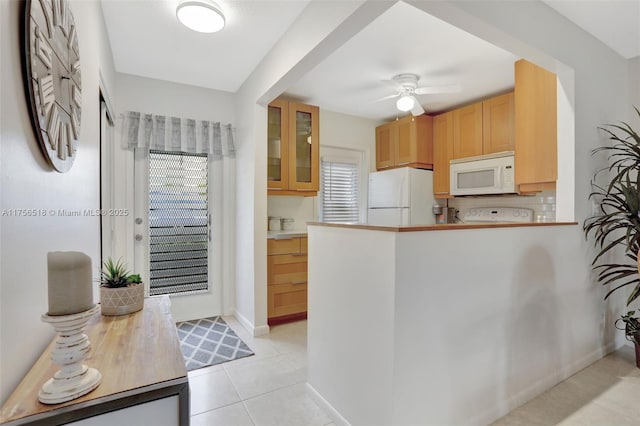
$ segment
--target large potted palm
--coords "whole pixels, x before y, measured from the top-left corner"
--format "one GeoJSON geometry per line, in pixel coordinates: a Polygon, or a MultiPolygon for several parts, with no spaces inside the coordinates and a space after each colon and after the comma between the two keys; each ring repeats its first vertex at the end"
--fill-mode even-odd
{"type": "MultiPolygon", "coordinates": [[[[599,203],[599,213],[585,220],[583,228],[587,237],[593,234],[597,251],[593,261],[593,267],[597,274],[598,281],[608,288],[605,300],[615,292],[625,289],[630,291],[626,304],[630,305],[640,297],[640,260],[638,254],[640,246],[640,136],[628,123],[622,122],[618,124],[610,124],[600,128],[613,143],[596,149],[592,153],[604,152],[608,154],[609,166],[597,172],[592,183],[592,192],[589,197],[599,203]],[[604,259],[609,255],[621,250],[626,263],[610,263],[604,259]],[[598,174],[603,172],[608,173],[609,182],[604,187],[595,183],[598,174]]],[[[636,311],[629,311],[616,321],[616,325],[623,323],[626,337],[635,344],[637,365],[640,369],[640,318],[634,316],[636,311]]],[[[636,112],[640,118],[640,111],[635,107],[636,112]]]]}

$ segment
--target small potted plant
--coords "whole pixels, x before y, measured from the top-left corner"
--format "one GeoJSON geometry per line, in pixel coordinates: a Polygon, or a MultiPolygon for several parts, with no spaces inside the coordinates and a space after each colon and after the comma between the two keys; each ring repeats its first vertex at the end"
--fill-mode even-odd
{"type": "Polygon", "coordinates": [[[635,311],[629,311],[626,315],[622,315],[616,322],[616,328],[625,331],[625,335],[628,340],[634,343],[635,347],[636,357],[636,364],[639,369],[640,367],[640,317],[634,317],[635,311]],[[625,325],[623,326],[620,325],[621,321],[625,325]]]}
{"type": "Polygon", "coordinates": [[[111,316],[124,315],[139,311],[143,308],[144,294],[144,286],[141,281],[140,275],[136,274],[130,274],[126,265],[119,260],[118,261],[108,258],[102,265],[100,284],[101,309],[102,315],[111,316]]]}

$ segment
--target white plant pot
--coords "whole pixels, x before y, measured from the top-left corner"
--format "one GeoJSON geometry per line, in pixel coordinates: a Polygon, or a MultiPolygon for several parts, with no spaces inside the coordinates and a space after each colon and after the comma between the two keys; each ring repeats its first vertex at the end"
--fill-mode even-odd
{"type": "Polygon", "coordinates": [[[126,287],[111,288],[100,286],[101,310],[102,315],[109,316],[113,316],[124,315],[136,312],[143,308],[144,296],[144,285],[141,283],[131,285],[126,287]]]}

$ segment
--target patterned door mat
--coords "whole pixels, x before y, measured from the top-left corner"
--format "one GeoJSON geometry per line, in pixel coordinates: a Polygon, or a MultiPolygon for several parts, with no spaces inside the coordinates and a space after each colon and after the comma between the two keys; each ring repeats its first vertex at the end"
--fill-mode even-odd
{"type": "Polygon", "coordinates": [[[220,316],[182,322],[176,324],[182,352],[187,370],[190,371],[204,367],[221,363],[248,356],[254,355],[253,351],[238,337],[220,316]]]}

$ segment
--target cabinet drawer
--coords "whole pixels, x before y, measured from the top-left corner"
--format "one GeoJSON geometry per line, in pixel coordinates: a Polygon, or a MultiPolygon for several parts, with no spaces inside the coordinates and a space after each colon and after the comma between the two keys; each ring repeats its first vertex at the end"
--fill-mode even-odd
{"type": "Polygon", "coordinates": [[[293,238],[289,239],[281,239],[283,240],[269,239],[267,241],[267,254],[272,255],[289,254],[300,253],[300,238],[293,238]]]}
{"type": "Polygon", "coordinates": [[[300,313],[307,311],[307,284],[306,282],[299,284],[279,284],[268,287],[268,317],[270,318],[300,313]]]}
{"type": "Polygon", "coordinates": [[[301,237],[300,240],[300,252],[305,254],[308,253],[308,238],[306,237],[301,237]]]}
{"type": "Polygon", "coordinates": [[[277,256],[268,256],[268,285],[306,282],[307,278],[307,256],[283,255],[277,256]]]}

